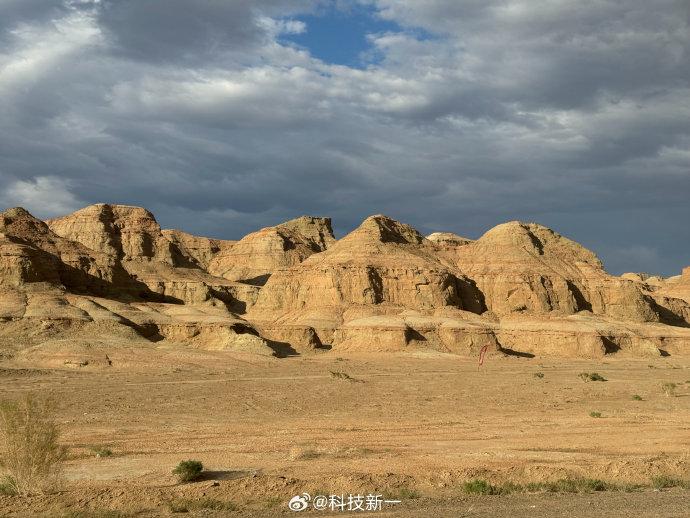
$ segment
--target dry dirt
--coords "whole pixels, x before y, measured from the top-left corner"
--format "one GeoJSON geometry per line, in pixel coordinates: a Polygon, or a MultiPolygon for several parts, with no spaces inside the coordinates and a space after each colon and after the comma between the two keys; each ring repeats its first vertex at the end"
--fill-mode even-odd
{"type": "MultiPolygon", "coordinates": [[[[690,358],[575,360],[491,356],[480,370],[475,360],[439,353],[362,354],[332,351],[280,359],[239,353],[203,351],[169,347],[154,349],[138,357],[141,366],[33,370],[8,361],[0,365],[0,394],[10,398],[29,392],[53,395],[57,402],[64,443],[71,448],[63,487],[55,494],[24,498],[0,496],[0,516],[168,516],[183,499],[234,503],[236,511],[191,508],[187,516],[292,516],[286,505],[291,496],[302,493],[378,493],[404,500],[370,515],[411,517],[606,516],[690,517],[690,491],[679,489],[579,494],[536,493],[499,496],[466,495],[461,486],[469,479],[522,483],[581,476],[619,483],[650,484],[650,477],[661,475],[690,479],[690,358]],[[202,481],[179,486],[170,471],[181,460],[200,459],[208,471],[202,481]],[[595,371],[607,378],[606,382],[585,382],[577,375],[595,371]],[[91,449],[100,446],[113,450],[111,457],[97,458],[91,449]],[[661,384],[677,383],[675,396],[664,395],[661,384]],[[601,418],[589,417],[592,411],[601,412],[601,418]]],[[[343,516],[348,514],[309,510],[307,516],[343,516]]]]}

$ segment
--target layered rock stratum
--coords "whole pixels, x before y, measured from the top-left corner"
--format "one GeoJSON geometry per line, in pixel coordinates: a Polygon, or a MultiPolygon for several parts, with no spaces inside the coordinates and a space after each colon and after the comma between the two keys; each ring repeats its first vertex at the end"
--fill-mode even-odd
{"type": "Polygon", "coordinates": [[[345,237],[335,240],[330,219],[305,216],[254,232],[235,242],[191,235],[181,230],[162,230],[152,213],[140,207],[99,204],[44,222],[19,207],[0,212],[0,356],[45,366],[110,367],[109,351],[143,347],[188,347],[267,355],[314,354],[320,350],[376,352],[435,351],[468,356],[487,348],[490,354],[600,358],[610,355],[637,356],[690,355],[690,267],[671,279],[637,272],[612,277],[592,251],[542,225],[514,221],[496,226],[475,241],[445,231],[423,236],[414,228],[381,215],[371,216],[345,237]]]}

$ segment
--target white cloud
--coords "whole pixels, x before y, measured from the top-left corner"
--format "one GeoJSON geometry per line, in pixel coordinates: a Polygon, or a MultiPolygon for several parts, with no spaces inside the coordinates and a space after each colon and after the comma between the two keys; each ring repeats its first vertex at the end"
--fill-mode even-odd
{"type": "Polygon", "coordinates": [[[75,198],[69,189],[68,182],[61,178],[41,176],[31,180],[19,180],[12,183],[3,191],[1,199],[5,206],[22,206],[31,210],[34,215],[45,218],[52,217],[73,211],[80,207],[81,202],[75,198]]]}
{"type": "MultiPolygon", "coordinates": [[[[321,62],[304,49],[281,44],[280,34],[310,31],[297,15],[312,11],[325,2],[266,0],[243,2],[130,0],[69,3],[33,1],[15,2],[0,24],[0,180],[4,205],[24,204],[31,210],[65,212],[84,202],[106,201],[150,205],[168,225],[230,237],[306,212],[332,215],[342,230],[370,213],[385,212],[423,227],[446,222],[446,229],[474,236],[501,220],[519,218],[562,224],[573,214],[599,215],[571,229],[573,237],[593,235],[592,245],[627,239],[631,211],[645,210],[644,229],[663,269],[672,270],[690,254],[689,243],[688,207],[675,209],[690,195],[690,105],[690,45],[685,4],[668,0],[621,2],[599,0],[588,3],[466,0],[362,0],[405,29],[369,35],[377,61],[362,70],[321,62]]],[[[632,253],[630,262],[647,260],[632,253]]]]}

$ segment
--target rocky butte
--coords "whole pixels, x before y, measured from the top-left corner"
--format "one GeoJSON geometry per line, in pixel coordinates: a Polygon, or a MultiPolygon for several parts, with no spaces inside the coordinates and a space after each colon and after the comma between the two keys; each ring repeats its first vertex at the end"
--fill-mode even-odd
{"type": "Polygon", "coordinates": [[[542,225],[514,221],[496,226],[474,241],[444,231],[425,237],[410,226],[381,215],[371,216],[345,237],[335,240],[330,219],[305,216],[251,233],[237,242],[190,235],[180,230],[163,230],[147,209],[99,203],[44,223],[20,207],[0,213],[0,356],[47,367],[68,364],[97,367],[116,354],[124,362],[140,348],[169,346],[240,351],[263,355],[314,354],[321,349],[390,352],[428,350],[474,356],[487,345],[491,354],[600,358],[609,355],[631,356],[690,355],[690,268],[668,279],[639,273],[611,276],[594,253],[542,225]]]}

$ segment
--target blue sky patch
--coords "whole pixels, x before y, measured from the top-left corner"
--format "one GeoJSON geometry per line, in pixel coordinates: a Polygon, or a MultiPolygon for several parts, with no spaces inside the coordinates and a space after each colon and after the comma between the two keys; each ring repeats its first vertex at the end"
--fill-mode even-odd
{"type": "Polygon", "coordinates": [[[295,17],[307,25],[305,33],[286,35],[282,38],[283,42],[289,42],[308,49],[311,55],[327,63],[343,65],[360,68],[376,61],[376,57],[366,52],[373,49],[367,38],[368,34],[391,32],[398,32],[402,30],[400,26],[395,23],[377,17],[376,10],[370,7],[358,6],[347,10],[343,10],[332,7],[321,10],[314,14],[295,17]]]}

